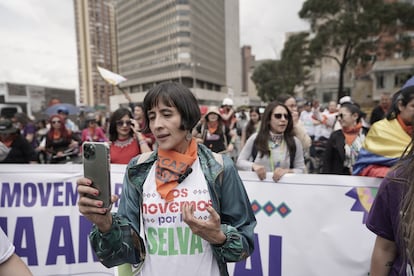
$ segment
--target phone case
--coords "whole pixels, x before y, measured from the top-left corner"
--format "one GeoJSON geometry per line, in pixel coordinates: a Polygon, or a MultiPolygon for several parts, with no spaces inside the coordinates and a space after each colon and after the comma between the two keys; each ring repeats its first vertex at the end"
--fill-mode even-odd
{"type": "Polygon", "coordinates": [[[100,191],[99,196],[93,196],[87,195],[91,198],[101,200],[103,201],[103,207],[107,208],[111,207],[111,193],[110,170],[110,152],[108,143],[104,142],[84,142],[82,154],[83,158],[83,162],[84,176],[92,180],[92,186],[100,191]]]}

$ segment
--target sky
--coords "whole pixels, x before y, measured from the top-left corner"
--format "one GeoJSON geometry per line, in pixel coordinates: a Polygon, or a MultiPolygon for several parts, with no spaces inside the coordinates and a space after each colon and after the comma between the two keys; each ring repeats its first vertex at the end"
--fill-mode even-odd
{"type": "MultiPolygon", "coordinates": [[[[0,0],[0,82],[11,82],[74,89],[78,88],[76,40],[73,4],[73,0],[0,0]]],[[[253,55],[258,59],[278,58],[283,47],[286,32],[300,31],[308,29],[308,24],[299,18],[298,13],[305,0],[240,0],[240,45],[251,45],[253,55]]]]}

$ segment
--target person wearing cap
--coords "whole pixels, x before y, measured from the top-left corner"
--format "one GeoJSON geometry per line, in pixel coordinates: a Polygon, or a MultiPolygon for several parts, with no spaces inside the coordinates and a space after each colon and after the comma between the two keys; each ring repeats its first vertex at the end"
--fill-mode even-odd
{"type": "Polygon", "coordinates": [[[66,128],[70,130],[74,133],[78,132],[79,131],[79,127],[68,117],[69,115],[69,111],[66,107],[62,106],[57,110],[57,114],[58,114],[63,117],[65,123],[64,123],[66,128]]]}
{"type": "Polygon", "coordinates": [[[86,128],[82,130],[81,138],[82,142],[82,143],[86,141],[95,142],[104,142],[109,141],[104,132],[102,128],[97,125],[96,117],[94,113],[88,113],[85,118],[86,126],[86,128]]]}
{"type": "Polygon", "coordinates": [[[390,111],[386,117],[372,125],[361,148],[358,158],[354,166],[353,171],[353,175],[380,177],[385,177],[389,170],[400,158],[410,144],[413,132],[414,104],[414,76],[403,86],[403,88],[394,94],[392,98],[392,105],[390,111]]]}
{"type": "Polygon", "coordinates": [[[198,126],[195,130],[194,134],[198,142],[203,144],[208,147],[212,151],[218,153],[231,153],[234,148],[235,139],[235,135],[225,124],[221,114],[217,107],[211,106],[204,117],[205,119],[204,124],[198,126]]]}
{"type": "Polygon", "coordinates": [[[233,100],[229,98],[224,98],[222,104],[220,111],[221,117],[222,120],[227,127],[231,130],[232,130],[237,122],[237,119],[235,115],[235,111],[233,108],[233,100]]]}
{"type": "Polygon", "coordinates": [[[0,119],[0,141],[3,145],[2,144],[3,159],[0,163],[36,163],[36,155],[34,150],[30,143],[21,135],[19,130],[13,124],[11,120],[7,119],[0,119]]]}

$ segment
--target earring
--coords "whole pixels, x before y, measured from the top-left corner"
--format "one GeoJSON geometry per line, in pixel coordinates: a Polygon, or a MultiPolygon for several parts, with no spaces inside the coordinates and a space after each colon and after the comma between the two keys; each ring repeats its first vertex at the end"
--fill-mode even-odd
{"type": "Polygon", "coordinates": [[[192,134],[189,132],[188,132],[185,137],[186,140],[189,141],[192,139],[192,134]]]}

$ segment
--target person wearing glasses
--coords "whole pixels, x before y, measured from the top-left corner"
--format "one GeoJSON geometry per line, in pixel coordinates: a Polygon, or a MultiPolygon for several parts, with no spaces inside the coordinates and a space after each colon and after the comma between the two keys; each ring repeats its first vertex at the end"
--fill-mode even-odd
{"type": "Polygon", "coordinates": [[[97,125],[97,122],[96,117],[94,113],[88,113],[85,118],[86,128],[82,130],[81,136],[82,142],[88,141],[93,142],[104,142],[108,141],[108,139],[105,134],[105,133],[102,128],[97,125]]]}
{"type": "MultiPolygon", "coordinates": [[[[129,162],[124,179],[122,194],[117,213],[111,213],[109,209],[102,207],[102,201],[92,199],[86,196],[96,194],[97,190],[90,186],[91,180],[84,178],[78,179],[79,211],[95,225],[89,236],[92,247],[102,263],[107,267],[123,264],[133,264],[133,275],[150,276],[154,275],[207,276],[228,276],[227,262],[237,262],[245,259],[253,252],[256,221],[250,202],[242,181],[233,163],[229,157],[214,153],[192,136],[192,130],[200,119],[200,112],[197,100],[188,88],[179,83],[165,82],[155,86],[148,91],[144,99],[144,111],[147,127],[146,132],[150,130],[155,136],[158,146],[156,151],[138,156],[129,162]]],[[[118,198],[114,195],[112,199],[113,204],[118,198]]],[[[124,114],[122,121],[128,119],[124,114]]]]}
{"type": "Polygon", "coordinates": [[[238,169],[248,171],[254,171],[258,176],[260,180],[265,179],[267,171],[273,173],[272,179],[277,183],[285,173],[305,173],[305,168],[302,145],[299,139],[294,135],[292,114],[287,106],[276,101],[274,101],[268,104],[263,114],[259,131],[250,136],[241,152],[237,161],[237,165],[238,169]]]}
{"type": "Polygon", "coordinates": [[[74,134],[71,130],[67,129],[64,122],[65,122],[64,117],[58,114],[53,114],[49,119],[50,129],[47,134],[46,139],[46,150],[48,154],[48,163],[65,163],[69,161],[74,162],[78,162],[80,158],[79,153],[79,145],[81,141],[78,136],[74,134]]]}
{"type": "Polygon", "coordinates": [[[350,103],[343,103],[338,112],[337,119],[341,126],[341,128],[333,132],[330,136],[326,144],[324,155],[322,161],[322,173],[327,174],[351,175],[353,167],[357,159],[360,150],[364,141],[367,130],[362,126],[361,119],[361,111],[357,105],[350,103]]]}
{"type": "Polygon", "coordinates": [[[126,108],[120,108],[114,111],[109,120],[109,139],[111,142],[110,147],[110,151],[111,163],[122,164],[127,164],[134,157],[144,152],[150,152],[151,150],[145,138],[140,132],[135,131],[134,124],[133,116],[130,110],[126,108]]]}

